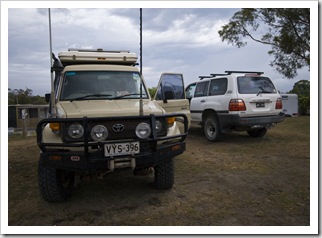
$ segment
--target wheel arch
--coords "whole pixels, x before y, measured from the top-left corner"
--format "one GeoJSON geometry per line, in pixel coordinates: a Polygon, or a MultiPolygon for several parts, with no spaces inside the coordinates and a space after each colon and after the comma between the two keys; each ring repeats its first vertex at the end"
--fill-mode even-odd
{"type": "Polygon", "coordinates": [[[218,118],[217,112],[213,109],[206,109],[203,111],[202,118],[202,122],[204,123],[207,117],[212,116],[214,116],[218,118]]]}

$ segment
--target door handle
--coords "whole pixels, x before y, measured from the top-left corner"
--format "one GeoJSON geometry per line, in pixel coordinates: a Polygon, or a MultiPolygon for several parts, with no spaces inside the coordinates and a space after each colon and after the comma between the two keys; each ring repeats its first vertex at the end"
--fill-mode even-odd
{"type": "Polygon", "coordinates": [[[204,100],[199,101],[202,103],[203,103],[206,101],[204,100]]]}
{"type": "Polygon", "coordinates": [[[181,107],[182,110],[186,110],[188,108],[186,107],[181,107]]]}

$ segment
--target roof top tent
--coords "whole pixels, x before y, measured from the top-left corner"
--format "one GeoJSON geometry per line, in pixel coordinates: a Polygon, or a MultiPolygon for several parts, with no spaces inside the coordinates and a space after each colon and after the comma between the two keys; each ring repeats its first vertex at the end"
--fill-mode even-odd
{"type": "Polygon", "coordinates": [[[106,51],[102,49],[96,49],[98,50],[90,49],[69,49],[65,52],[60,52],[58,56],[61,62],[64,66],[78,64],[112,64],[135,65],[137,60],[137,55],[126,50],[114,51],[106,51]]]}
{"type": "Polygon", "coordinates": [[[286,114],[284,115],[290,117],[294,117],[298,116],[298,95],[296,94],[281,94],[282,99],[282,103],[283,107],[282,108],[282,112],[286,114]]]}

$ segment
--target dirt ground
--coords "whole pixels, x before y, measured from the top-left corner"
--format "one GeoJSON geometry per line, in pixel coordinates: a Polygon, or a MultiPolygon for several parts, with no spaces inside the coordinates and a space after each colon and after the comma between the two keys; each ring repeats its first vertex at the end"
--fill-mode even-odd
{"type": "Polygon", "coordinates": [[[207,141],[199,126],[191,126],[187,140],[187,152],[175,158],[175,183],[173,189],[168,191],[160,191],[152,188],[153,176],[134,176],[130,170],[126,170],[109,174],[101,180],[95,179],[84,182],[76,187],[71,198],[62,203],[50,204],[41,199],[38,189],[37,168],[39,150],[36,144],[36,137],[23,138],[15,136],[9,136],[9,199],[8,203],[9,215],[9,226],[168,226],[310,226],[310,150],[309,117],[288,118],[271,130],[261,139],[250,138],[246,132],[225,134],[221,142],[212,143],[207,141]]]}

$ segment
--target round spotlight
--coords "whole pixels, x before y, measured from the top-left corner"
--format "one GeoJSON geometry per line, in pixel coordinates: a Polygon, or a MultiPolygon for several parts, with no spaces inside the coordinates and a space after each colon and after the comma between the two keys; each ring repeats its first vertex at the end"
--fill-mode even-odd
{"type": "Polygon", "coordinates": [[[157,120],[156,121],[156,131],[157,133],[161,132],[162,128],[163,128],[162,123],[161,121],[157,120]]]}
{"type": "Polygon", "coordinates": [[[108,132],[107,128],[103,125],[97,125],[93,127],[91,131],[91,136],[93,140],[97,141],[101,141],[105,140],[108,136],[108,132]]]}
{"type": "Polygon", "coordinates": [[[139,124],[138,124],[136,128],[136,135],[141,139],[145,139],[149,137],[151,133],[151,129],[149,124],[143,122],[139,124]]]}
{"type": "Polygon", "coordinates": [[[68,134],[71,138],[76,139],[78,139],[82,137],[84,133],[84,129],[82,125],[78,123],[73,123],[75,124],[70,125],[68,129],[68,134]]]}

